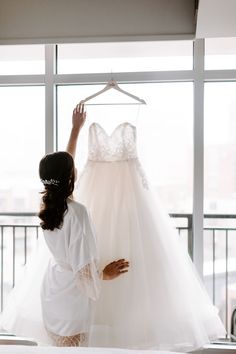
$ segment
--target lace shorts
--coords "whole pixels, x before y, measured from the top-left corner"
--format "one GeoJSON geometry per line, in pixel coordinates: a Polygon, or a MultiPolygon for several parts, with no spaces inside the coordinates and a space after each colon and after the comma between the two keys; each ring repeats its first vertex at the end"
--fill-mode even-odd
{"type": "Polygon", "coordinates": [[[87,346],[87,335],[84,333],[77,334],[72,336],[60,336],[48,331],[47,332],[49,336],[53,341],[54,345],[60,347],[74,347],[87,346]]]}

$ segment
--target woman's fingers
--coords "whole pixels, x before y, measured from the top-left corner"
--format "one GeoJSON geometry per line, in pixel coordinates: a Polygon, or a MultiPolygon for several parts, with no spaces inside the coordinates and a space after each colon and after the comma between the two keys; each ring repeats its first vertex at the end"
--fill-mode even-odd
{"type": "Polygon", "coordinates": [[[127,269],[129,266],[129,262],[125,261],[120,262],[119,260],[116,265],[117,272],[120,273],[125,272],[123,271],[127,272],[129,270],[127,269]]]}
{"type": "Polygon", "coordinates": [[[124,264],[128,264],[129,262],[124,259],[123,259],[116,261],[116,263],[118,266],[124,264]]]}
{"type": "Polygon", "coordinates": [[[76,108],[75,108],[77,112],[83,114],[84,112],[84,103],[79,102],[81,103],[77,104],[76,108]]]}
{"type": "Polygon", "coordinates": [[[128,270],[123,270],[118,273],[121,274],[128,272],[128,270]]]}
{"type": "Polygon", "coordinates": [[[118,268],[120,270],[130,267],[129,266],[128,264],[122,264],[124,265],[119,265],[118,268]]]}

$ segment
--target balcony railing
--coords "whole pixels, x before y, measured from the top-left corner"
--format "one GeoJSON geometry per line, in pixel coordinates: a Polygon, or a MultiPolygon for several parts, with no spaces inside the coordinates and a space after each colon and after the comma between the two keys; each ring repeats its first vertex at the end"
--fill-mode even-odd
{"type": "MultiPolygon", "coordinates": [[[[215,215],[207,213],[204,217],[204,279],[207,290],[212,299],[213,303],[219,308],[221,317],[227,329],[228,334],[230,331],[230,320],[231,314],[236,305],[236,215],[231,215],[219,214],[215,215]]],[[[0,238],[1,236],[0,261],[1,266],[0,293],[1,299],[0,304],[2,312],[7,295],[17,282],[19,273],[27,263],[29,255],[34,247],[32,245],[38,242],[41,232],[35,213],[0,213],[0,238]],[[6,221],[11,217],[11,222],[6,221]]],[[[187,250],[192,258],[193,249],[192,214],[170,214],[187,250]]]]}
{"type": "Polygon", "coordinates": [[[32,249],[33,240],[35,245],[39,237],[40,228],[39,223],[34,221],[36,214],[34,213],[0,213],[0,266],[0,311],[3,310],[5,300],[10,290],[15,286],[17,279],[16,275],[19,275],[27,263],[28,257],[32,249]]]}

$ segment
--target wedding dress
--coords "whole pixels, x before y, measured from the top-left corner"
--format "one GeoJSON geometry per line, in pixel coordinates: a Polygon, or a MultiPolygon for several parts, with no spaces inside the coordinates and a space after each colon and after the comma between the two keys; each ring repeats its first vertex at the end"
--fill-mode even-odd
{"type": "MultiPolygon", "coordinates": [[[[190,259],[180,242],[179,237],[168,215],[153,195],[137,156],[136,145],[136,127],[129,123],[121,123],[109,136],[99,123],[92,123],[89,129],[89,144],[88,161],[79,180],[76,199],[87,207],[95,227],[100,257],[100,269],[113,260],[124,258],[130,262],[129,271],[116,279],[103,281],[100,296],[96,303],[96,311],[89,339],[90,346],[169,350],[176,351],[190,351],[200,347],[212,340],[225,335],[225,330],[218,316],[216,308],[212,304],[204,287],[200,280],[190,259]]],[[[45,343],[50,343],[42,323],[40,307],[40,285],[50,256],[44,246],[40,251],[37,259],[20,285],[16,286],[4,317],[5,327],[10,331],[19,335],[31,336],[45,343]]]]}
{"type": "Polygon", "coordinates": [[[190,258],[179,241],[179,237],[168,216],[164,211],[158,200],[154,199],[137,156],[136,145],[136,127],[129,123],[123,123],[117,126],[111,135],[107,134],[103,127],[97,123],[92,123],[89,129],[89,144],[88,161],[79,180],[77,196],[78,200],[88,208],[95,227],[100,256],[100,269],[114,259],[125,258],[130,262],[129,272],[112,281],[104,281],[99,299],[96,304],[96,314],[90,340],[90,346],[99,346],[182,351],[189,351],[200,347],[212,340],[225,335],[225,330],[218,316],[216,308],[212,304],[205,289],[198,276],[190,258]]]}

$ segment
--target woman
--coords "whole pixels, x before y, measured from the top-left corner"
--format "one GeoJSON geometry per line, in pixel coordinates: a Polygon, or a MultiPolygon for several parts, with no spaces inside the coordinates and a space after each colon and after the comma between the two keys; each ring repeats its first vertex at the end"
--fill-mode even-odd
{"type": "Polygon", "coordinates": [[[83,105],[79,105],[73,112],[73,125],[69,142],[66,152],[58,152],[46,155],[40,162],[39,169],[39,174],[44,187],[41,208],[39,214],[44,235],[47,245],[53,257],[50,261],[43,280],[41,291],[41,299],[43,319],[46,330],[57,346],[76,346],[87,345],[89,330],[93,315],[93,306],[99,295],[101,279],[110,280],[115,278],[128,271],[128,262],[123,259],[110,263],[99,273],[97,266],[97,255],[96,242],[92,225],[86,208],[73,200],[72,196],[76,174],[73,157],[75,153],[76,138],[85,121],[86,116],[83,105]]]}

